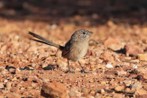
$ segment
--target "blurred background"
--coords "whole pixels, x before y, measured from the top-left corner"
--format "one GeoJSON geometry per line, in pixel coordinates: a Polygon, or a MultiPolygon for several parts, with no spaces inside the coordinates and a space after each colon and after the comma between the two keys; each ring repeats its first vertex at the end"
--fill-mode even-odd
{"type": "Polygon", "coordinates": [[[0,17],[5,18],[19,20],[17,21],[24,19],[28,19],[36,21],[52,21],[53,23],[56,22],[68,19],[71,17],[79,15],[88,18],[92,23],[97,24],[102,24],[106,22],[106,21],[110,19],[117,22],[127,22],[131,24],[133,24],[137,23],[142,24],[146,23],[147,17],[147,0],[0,0],[0,17]]]}

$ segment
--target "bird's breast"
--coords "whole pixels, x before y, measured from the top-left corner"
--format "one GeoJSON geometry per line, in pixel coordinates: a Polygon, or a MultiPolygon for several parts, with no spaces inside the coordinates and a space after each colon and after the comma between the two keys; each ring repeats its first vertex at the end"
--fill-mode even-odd
{"type": "Polygon", "coordinates": [[[86,55],[88,48],[89,45],[87,44],[89,43],[83,42],[79,43],[73,43],[68,50],[66,50],[62,52],[62,56],[70,60],[75,61],[76,61],[82,58],[86,55]]]}

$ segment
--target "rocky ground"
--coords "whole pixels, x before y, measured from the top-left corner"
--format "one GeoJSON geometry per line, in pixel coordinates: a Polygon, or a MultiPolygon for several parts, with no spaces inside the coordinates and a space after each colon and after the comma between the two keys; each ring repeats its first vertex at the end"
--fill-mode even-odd
{"type": "Polygon", "coordinates": [[[15,11],[7,10],[8,16],[12,14],[13,18],[11,17],[7,17],[1,13],[0,20],[0,98],[146,98],[147,96],[147,29],[147,24],[143,21],[139,22],[139,18],[129,17],[122,21],[122,18],[111,18],[103,19],[103,17],[95,13],[86,16],[82,15],[75,15],[68,17],[61,18],[57,17],[45,16],[38,17],[34,15],[28,15],[24,17],[18,18],[15,15],[15,11]],[[70,66],[76,72],[72,73],[64,73],[67,69],[67,60],[61,57],[61,53],[58,49],[39,43],[33,41],[28,33],[28,31],[34,32],[46,38],[62,45],[64,45],[74,31],[83,28],[93,32],[93,34],[91,38],[90,45],[87,55],[80,61],[85,70],[90,71],[87,73],[80,73],[80,67],[77,62],[70,62],[70,66]],[[102,21],[98,21],[102,19],[102,21]]]}

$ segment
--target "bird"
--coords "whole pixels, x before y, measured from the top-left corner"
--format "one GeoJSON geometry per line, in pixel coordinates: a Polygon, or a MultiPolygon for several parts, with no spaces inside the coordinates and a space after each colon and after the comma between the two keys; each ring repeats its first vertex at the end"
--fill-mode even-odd
{"type": "Polygon", "coordinates": [[[83,58],[86,54],[88,50],[89,46],[89,41],[92,34],[92,32],[88,30],[84,29],[77,29],[79,30],[75,30],[73,34],[72,34],[70,38],[66,43],[64,46],[57,44],[49,40],[48,40],[41,36],[37,34],[30,31],[29,32],[30,35],[38,39],[33,39],[33,40],[41,43],[46,44],[50,46],[53,46],[59,49],[59,51],[60,49],[62,53],[62,57],[67,59],[68,63],[67,61],[68,65],[68,69],[67,72],[71,72],[70,66],[69,65],[69,61],[73,61],[76,62],[77,60],[82,69],[81,68],[81,72],[86,72],[81,64],[79,60],[83,58]]]}

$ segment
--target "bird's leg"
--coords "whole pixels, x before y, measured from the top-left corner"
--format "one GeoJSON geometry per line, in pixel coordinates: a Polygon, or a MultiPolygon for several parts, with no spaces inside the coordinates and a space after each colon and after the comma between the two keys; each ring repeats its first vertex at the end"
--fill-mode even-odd
{"type": "Polygon", "coordinates": [[[70,62],[71,61],[67,60],[68,71],[70,71],[70,62]]]}
{"type": "Polygon", "coordinates": [[[84,68],[80,62],[79,60],[78,62],[81,68],[81,72],[84,73],[88,73],[88,72],[84,70],[84,68]]]}
{"type": "Polygon", "coordinates": [[[67,69],[66,73],[70,72],[73,73],[75,72],[71,70],[70,65],[70,60],[67,60],[67,64],[68,70],[67,69]]]}

